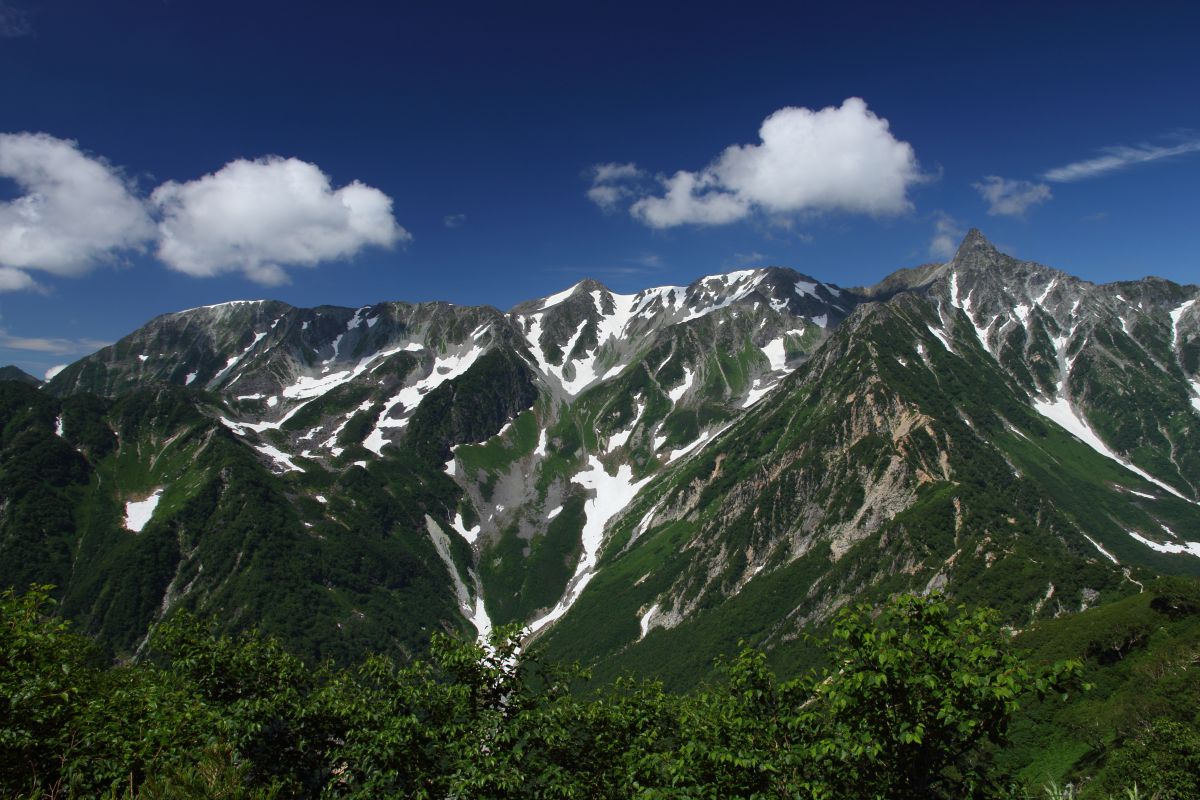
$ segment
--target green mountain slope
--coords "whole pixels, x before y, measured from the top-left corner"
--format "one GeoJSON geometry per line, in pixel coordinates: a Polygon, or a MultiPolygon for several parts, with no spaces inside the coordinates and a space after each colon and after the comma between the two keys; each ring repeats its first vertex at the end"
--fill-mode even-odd
{"type": "Polygon", "coordinates": [[[523,622],[553,655],[586,661],[605,673],[631,670],[688,685],[743,636],[767,647],[782,668],[810,658],[803,636],[856,598],[941,588],[956,599],[998,607],[1013,628],[1125,597],[1158,575],[1197,574],[1200,559],[1200,288],[1153,279],[1100,286],[1001,253],[973,230],[950,261],[896,272],[874,287],[848,290],[781,268],[747,269],[622,296],[591,280],[509,310],[433,303],[302,309],[273,301],[238,301],[165,315],[61,372],[40,391],[7,383],[5,446],[0,464],[0,584],[49,581],[62,586],[63,609],[123,654],[135,653],[149,629],[179,604],[216,613],[231,627],[261,623],[307,654],[349,658],[366,647],[413,653],[435,629],[485,632],[494,624],[523,622]],[[143,529],[128,531],[127,512],[148,517],[143,529]]]}

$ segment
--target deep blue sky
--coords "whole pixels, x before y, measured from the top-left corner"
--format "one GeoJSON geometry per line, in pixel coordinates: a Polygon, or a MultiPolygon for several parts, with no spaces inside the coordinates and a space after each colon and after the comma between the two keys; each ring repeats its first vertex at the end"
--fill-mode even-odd
{"type": "MultiPolygon", "coordinates": [[[[392,249],[371,246],[311,268],[284,266],[291,283],[264,287],[236,271],[205,279],[166,268],[152,244],[115,251],[75,278],[23,265],[38,288],[0,293],[0,360],[39,373],[130,331],[158,313],[235,298],[271,297],[302,305],[438,300],[506,307],[592,276],[621,292],[677,282],[747,264],[781,264],[844,286],[874,282],[896,268],[939,259],[930,250],[938,219],[954,237],[973,225],[1009,251],[1099,282],[1157,274],[1183,283],[1200,281],[1200,151],[1180,152],[1071,182],[1046,181],[1044,172],[1124,147],[1154,154],[1200,142],[1200,14],[1195,3],[1088,3],[802,4],[438,4],[259,2],[0,0],[0,133],[49,133],[118,168],[143,200],[163,181],[193,182],[235,160],[275,155],[314,163],[338,188],[356,179],[392,198],[394,219],[413,239],[392,249]],[[648,175],[701,170],[731,145],[758,143],[761,121],[779,108],[836,106],[859,96],[915,154],[925,179],[907,187],[908,211],[879,215],[817,209],[776,216],[756,211],[730,224],[651,228],[621,207],[606,213],[586,197],[595,163],[635,163],[648,175]],[[975,184],[990,175],[1047,186],[1053,196],[1016,215],[993,214],[975,184]],[[444,224],[448,215],[466,215],[455,228],[444,224]]],[[[0,177],[0,202],[23,195],[18,184],[0,177]]]]}

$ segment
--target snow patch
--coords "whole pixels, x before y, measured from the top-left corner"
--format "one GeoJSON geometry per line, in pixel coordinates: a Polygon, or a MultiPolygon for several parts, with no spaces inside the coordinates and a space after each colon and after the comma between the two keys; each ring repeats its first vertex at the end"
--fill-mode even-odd
{"type": "Polygon", "coordinates": [[[787,360],[785,346],[786,340],[786,336],[781,336],[762,347],[762,351],[769,361],[771,370],[775,371],[785,369],[787,360]]]}
{"type": "Polygon", "coordinates": [[[640,420],[645,408],[645,402],[639,398],[635,416],[628,430],[623,431],[612,434],[609,438],[604,451],[610,453],[614,450],[625,445],[636,428],[640,420]]]}
{"type": "Polygon", "coordinates": [[[1186,542],[1182,545],[1169,543],[1161,543],[1155,542],[1132,530],[1126,532],[1136,540],[1157,552],[1171,554],[1189,554],[1200,558],[1200,542],[1186,542]]]}
{"type": "Polygon", "coordinates": [[[55,432],[58,437],[63,438],[64,436],[64,425],[63,418],[62,414],[57,416],[55,423],[55,432]]]}
{"type": "Polygon", "coordinates": [[[549,512],[546,517],[547,521],[553,520],[556,517],[561,513],[564,507],[560,505],[549,512]]]}
{"type": "Polygon", "coordinates": [[[749,408],[755,404],[774,389],[778,385],[779,381],[765,383],[761,378],[755,380],[742,405],[743,409],[749,408]]]}
{"type": "Polygon", "coordinates": [[[185,386],[189,385],[198,377],[198,372],[193,372],[187,374],[185,378],[185,386]]]}
{"type": "Polygon", "coordinates": [[[141,531],[150,520],[161,498],[163,488],[158,488],[146,499],[139,501],[129,501],[125,505],[124,527],[128,530],[136,533],[141,531]]]}
{"type": "Polygon", "coordinates": [[[468,543],[473,544],[475,543],[481,531],[481,525],[477,523],[476,525],[469,529],[466,528],[461,512],[456,512],[455,517],[451,524],[452,528],[462,536],[468,543]]]}
{"type": "Polygon", "coordinates": [[[724,426],[714,432],[710,431],[705,431],[695,440],[681,449],[673,450],[668,459],[669,464],[680,458],[696,450],[709,441],[718,437],[733,424],[732,422],[724,426]]]}
{"type": "Polygon", "coordinates": [[[574,294],[578,284],[575,284],[567,289],[555,294],[549,296],[544,299],[539,310],[543,311],[564,301],[574,294]]]}
{"type": "Polygon", "coordinates": [[[673,404],[676,404],[691,387],[695,374],[691,369],[685,367],[684,372],[684,379],[682,384],[668,391],[668,395],[673,404]]]}
{"type": "Polygon", "coordinates": [[[290,456],[273,446],[268,444],[254,445],[256,450],[271,458],[278,465],[283,468],[283,472],[296,471],[303,472],[302,468],[295,465],[291,460],[290,456]]]}
{"type": "Polygon", "coordinates": [[[656,602],[645,614],[643,614],[639,621],[641,632],[639,637],[639,641],[645,637],[649,630],[651,622],[654,616],[659,610],[659,606],[656,602]]]}

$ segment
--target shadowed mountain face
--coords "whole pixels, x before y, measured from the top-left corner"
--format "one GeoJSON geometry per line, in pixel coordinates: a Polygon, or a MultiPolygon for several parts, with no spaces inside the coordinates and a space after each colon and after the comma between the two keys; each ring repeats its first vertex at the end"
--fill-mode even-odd
{"type": "Polygon", "coordinates": [[[154,625],[178,606],[214,613],[230,628],[257,622],[308,653],[349,659],[369,648],[414,652],[434,629],[481,631],[496,623],[521,621],[555,654],[689,682],[741,637],[765,644],[785,663],[804,660],[801,634],[847,602],[903,590],[944,589],[957,599],[995,604],[1016,627],[1133,592],[1148,575],[1200,572],[1200,290],[1155,279],[1099,286],[1001,254],[973,230],[950,262],[897,272],[873,288],[848,290],[781,268],[744,270],[622,296],[591,280],[503,313],[490,307],[389,303],[353,309],[242,301],[160,316],[117,343],[66,368],[41,390],[7,383],[0,540],[2,582],[54,581],[67,611],[123,653],[134,652],[154,625]],[[49,481],[28,461],[31,441],[56,465],[49,481]]]}

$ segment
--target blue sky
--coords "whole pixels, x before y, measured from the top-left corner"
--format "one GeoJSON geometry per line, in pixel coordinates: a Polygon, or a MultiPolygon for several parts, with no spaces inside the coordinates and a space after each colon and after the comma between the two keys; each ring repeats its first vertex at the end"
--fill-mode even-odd
{"type": "Polygon", "coordinates": [[[604,3],[439,4],[438,10],[365,3],[0,0],[0,359],[38,374],[122,336],[159,313],[235,298],[272,297],[298,305],[440,300],[505,308],[591,276],[623,292],[747,265],[780,264],[843,285],[871,283],[897,268],[935,260],[971,225],[1011,252],[1099,282],[1157,274],[1183,283],[1200,281],[1200,13],[1194,3],[1134,3],[800,4],[604,3]]]}

